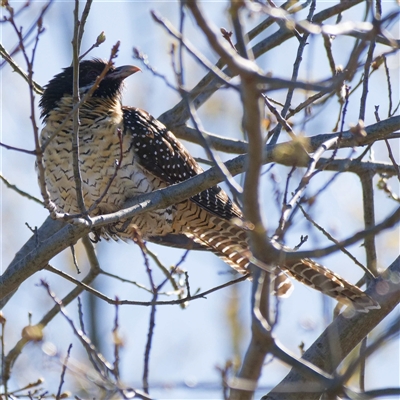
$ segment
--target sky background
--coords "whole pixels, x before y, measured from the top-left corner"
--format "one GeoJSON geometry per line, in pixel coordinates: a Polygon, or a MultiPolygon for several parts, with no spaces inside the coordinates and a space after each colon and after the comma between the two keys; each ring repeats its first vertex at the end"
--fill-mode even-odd
{"type": "MultiPolygon", "coordinates": [[[[150,384],[160,388],[150,391],[155,398],[221,398],[217,368],[234,357],[234,342],[229,311],[234,304],[238,305],[236,324],[241,327],[238,351],[243,355],[250,338],[250,282],[245,282],[212,294],[205,299],[193,301],[185,311],[177,306],[157,307],[156,326],[150,364],[150,384]]],[[[136,47],[148,55],[150,64],[174,83],[170,54],[172,39],[151,17],[150,10],[155,10],[175,25],[179,27],[179,4],[175,2],[130,1],[124,2],[95,1],[86,26],[82,49],[88,49],[101,31],[105,32],[107,42],[89,54],[93,57],[108,58],[111,47],[120,39],[121,43],[116,65],[141,64],[133,58],[132,48],[136,47]]],[[[14,389],[44,376],[47,390],[57,390],[61,369],[60,359],[64,359],[70,341],[74,344],[70,364],[87,371],[86,357],[63,317],[58,316],[46,327],[44,343],[27,345],[15,366],[16,375],[9,386],[14,389]]],[[[325,328],[324,310],[334,308],[334,302],[315,291],[296,283],[292,297],[281,301],[280,319],[274,333],[288,350],[299,355],[298,345],[303,341],[307,349],[325,328]]],[[[319,198],[312,211],[315,219],[339,240],[363,229],[361,190],[357,176],[343,174],[319,198]]],[[[70,63],[73,16],[73,1],[54,2],[44,19],[45,32],[40,38],[35,65],[35,80],[43,85],[70,63]]],[[[44,288],[37,286],[41,279],[46,279],[59,299],[73,288],[72,284],[44,270],[25,281],[3,311],[6,318],[6,351],[14,345],[28,321],[28,312],[32,312],[32,323],[36,323],[53,305],[44,288]]],[[[28,85],[6,65],[0,69],[1,129],[0,140],[8,145],[33,149],[34,143],[29,117],[28,85]]],[[[33,227],[41,225],[49,213],[41,206],[21,197],[1,184],[1,266],[2,272],[31,234],[25,223],[33,227]]],[[[150,309],[144,307],[124,306],[120,308],[120,332],[125,344],[121,354],[122,382],[140,388],[150,309]]],[[[143,67],[143,73],[128,78],[122,103],[145,109],[156,117],[172,107],[179,101],[179,95],[143,67]]],[[[205,129],[225,137],[242,138],[240,96],[221,89],[198,111],[205,129]]],[[[139,248],[132,244],[101,241],[96,246],[102,269],[147,285],[148,281],[139,248]]],[[[211,253],[190,252],[183,267],[189,272],[192,291],[211,288],[232,278],[230,268],[211,253]]],[[[383,347],[367,364],[367,389],[399,386],[399,339],[383,347]]],[[[32,156],[0,148],[0,168],[3,176],[36,197],[40,197],[32,156]]],[[[261,69],[283,78],[290,78],[298,43],[293,39],[256,60],[261,69]]],[[[299,79],[329,79],[326,57],[321,56],[322,42],[320,37],[309,39],[299,79]]],[[[109,360],[113,361],[112,332],[115,308],[100,301],[96,306],[97,332],[102,339],[100,349],[109,360]]],[[[374,124],[373,106],[379,104],[382,117],[387,114],[386,77],[381,69],[371,78],[365,125],[374,124]]],[[[150,301],[150,295],[132,286],[101,276],[95,282],[94,286],[109,296],[124,299],[150,301]]],[[[397,257],[399,248],[398,227],[381,233],[377,238],[379,268],[386,268],[397,257]]],[[[262,196],[265,220],[271,234],[280,219],[270,174],[262,182],[262,196]]],[[[355,284],[363,272],[343,254],[339,253],[318,260],[355,284]]],[[[334,98],[328,105],[332,112],[325,110],[307,125],[306,136],[331,132],[336,122],[338,105],[334,98]]],[[[301,234],[307,233],[311,236],[304,249],[327,246],[327,239],[299,219],[286,238],[286,244],[293,246],[297,244],[301,234]]],[[[207,17],[220,27],[231,29],[227,12],[227,1],[201,2],[207,17]]],[[[188,14],[185,20],[187,38],[212,62],[218,60],[188,14]]],[[[264,368],[260,386],[272,387],[286,375],[290,368],[274,359],[264,368]]],[[[207,72],[186,54],[185,59],[185,84],[191,89],[207,72]]],[[[174,265],[183,256],[183,251],[148,244],[166,266],[174,265]]],[[[353,39],[338,37],[332,46],[336,63],[345,65],[353,39]]],[[[376,191],[376,221],[380,221],[397,207],[380,191],[376,191]]],[[[399,100],[399,56],[388,58],[392,81],[394,103],[399,100]]],[[[18,24],[28,28],[45,3],[33,1],[30,7],[19,16],[18,24]]],[[[51,265],[76,276],[69,250],[64,252],[51,261],[51,265]]],[[[9,25],[1,23],[0,40],[7,50],[13,49],[17,41],[9,25]]],[[[323,173],[314,178],[307,193],[314,194],[331,177],[331,173],[323,173]]],[[[359,105],[356,99],[349,106],[345,126],[358,121],[359,105]]],[[[67,374],[65,386],[66,391],[77,379],[83,388],[88,384],[81,374],[67,374]]],[[[88,269],[82,245],[78,244],[76,250],[83,278],[88,269]]],[[[289,169],[276,166],[272,171],[277,181],[283,186],[289,169]]],[[[344,15],[344,20],[362,19],[364,8],[360,5],[344,15]]],[[[374,331],[372,338],[382,332],[399,312],[398,308],[374,331]]],[[[379,142],[374,148],[376,160],[387,160],[385,147],[379,142]]],[[[260,22],[261,18],[253,14],[244,18],[247,31],[260,22]]],[[[349,248],[361,262],[365,262],[363,248],[358,244],[349,248]]],[[[89,326],[90,303],[88,295],[82,294],[86,321],[89,326]]],[[[78,322],[77,301],[67,307],[68,314],[78,322]]],[[[204,157],[204,151],[192,144],[185,144],[194,156],[204,157]]],[[[395,1],[382,1],[384,14],[395,7],[395,1]]],[[[285,91],[271,93],[277,101],[285,101],[285,91]]],[[[337,2],[320,1],[316,12],[337,2]]],[[[391,30],[392,36],[399,38],[399,22],[391,30]]],[[[293,190],[301,177],[301,170],[294,174],[293,190]]],[[[304,93],[295,96],[292,105],[304,100],[304,93]]],[[[393,143],[394,157],[399,157],[398,143],[393,143]]],[[[342,157],[349,156],[350,148],[339,152],[342,157]]],[[[155,270],[156,282],[162,281],[162,275],[155,270]]],[[[275,26],[261,35],[265,37],[275,31],[275,26]]],[[[21,66],[25,65],[20,54],[15,58],[21,66]]],[[[233,155],[221,155],[225,161],[233,155]]],[[[10,2],[17,8],[23,3],[10,2]]],[[[395,191],[399,187],[391,180],[395,191]]]]}

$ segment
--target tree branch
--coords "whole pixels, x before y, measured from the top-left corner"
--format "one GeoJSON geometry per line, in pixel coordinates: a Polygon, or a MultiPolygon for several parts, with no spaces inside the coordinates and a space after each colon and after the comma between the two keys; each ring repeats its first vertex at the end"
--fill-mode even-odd
{"type": "MultiPolygon", "coordinates": [[[[0,285],[2,289],[1,295],[3,299],[12,293],[27,278],[44,267],[54,256],[69,246],[76,243],[79,238],[90,232],[91,228],[107,225],[143,212],[167,207],[192,196],[223,181],[224,177],[220,171],[214,167],[197,176],[178,184],[145,195],[139,196],[135,199],[126,203],[127,208],[118,212],[93,218],[91,226],[86,220],[78,219],[75,224],[67,225],[60,229],[64,225],[60,222],[56,225],[52,225],[51,220],[47,219],[45,223],[38,231],[38,238],[30,238],[27,247],[23,246],[0,279],[0,285]],[[50,231],[53,236],[49,235],[50,231]]],[[[365,128],[367,135],[362,141],[366,143],[375,139],[386,137],[398,128],[400,121],[400,116],[390,118],[365,128]]],[[[267,146],[263,158],[263,163],[279,162],[285,165],[293,165],[293,159],[289,155],[284,157],[277,157],[279,147],[288,145],[284,143],[273,146],[267,146]]],[[[248,160],[247,155],[241,155],[226,163],[228,170],[234,175],[245,171],[248,160]]],[[[310,139],[310,145],[312,149],[317,148],[325,141],[337,136],[337,134],[316,135],[310,139]]],[[[341,146],[352,146],[355,142],[350,130],[342,134],[341,146]]],[[[335,248],[321,254],[325,255],[338,249],[335,248]]],[[[350,242],[355,243],[354,237],[350,242]]],[[[361,236],[358,240],[366,236],[361,236]]]]}
{"type": "MultiPolygon", "coordinates": [[[[398,279],[400,272],[400,256],[388,268],[383,277],[376,279],[366,292],[369,295],[373,294],[381,306],[380,310],[374,310],[367,314],[357,313],[350,318],[342,314],[336,318],[304,354],[302,358],[328,373],[332,374],[344,359],[372,329],[376,327],[400,302],[400,283],[398,279]],[[332,348],[340,352],[332,357],[331,351],[332,348]]],[[[298,370],[292,369],[290,373],[270,392],[261,399],[266,400],[318,400],[325,389],[319,382],[309,377],[305,378],[298,370]]]]}

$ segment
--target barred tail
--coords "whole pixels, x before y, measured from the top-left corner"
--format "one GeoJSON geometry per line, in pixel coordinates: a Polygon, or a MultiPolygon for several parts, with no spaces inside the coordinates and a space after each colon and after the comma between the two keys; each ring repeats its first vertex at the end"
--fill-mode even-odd
{"type": "Polygon", "coordinates": [[[329,296],[334,298],[338,301],[353,306],[356,311],[367,313],[371,309],[380,309],[380,305],[373,299],[366,294],[358,287],[350,283],[337,274],[314,261],[310,259],[301,259],[290,263],[286,263],[280,267],[290,276],[306,285],[311,287],[329,296]]]}
{"type": "MultiPolygon", "coordinates": [[[[174,233],[183,233],[196,243],[213,252],[234,269],[241,273],[247,273],[251,258],[246,231],[240,227],[227,220],[212,214],[190,201],[179,203],[179,212],[174,222],[174,233]]],[[[280,296],[286,295],[291,291],[292,285],[288,277],[289,276],[341,302],[353,306],[358,312],[367,312],[371,309],[380,309],[379,304],[357,287],[348,282],[337,274],[312,260],[308,259],[302,259],[292,262],[287,262],[277,267],[277,272],[272,280],[275,293],[280,296]]]]}
{"type": "MultiPolygon", "coordinates": [[[[240,227],[224,219],[210,214],[191,202],[190,207],[193,212],[185,214],[186,222],[186,228],[183,232],[196,243],[197,243],[213,252],[231,267],[240,273],[244,274],[248,272],[248,267],[250,263],[250,253],[246,231],[240,227]]],[[[272,276],[271,283],[272,292],[279,296],[288,296],[292,289],[292,284],[284,271],[278,271],[272,276]]]]}

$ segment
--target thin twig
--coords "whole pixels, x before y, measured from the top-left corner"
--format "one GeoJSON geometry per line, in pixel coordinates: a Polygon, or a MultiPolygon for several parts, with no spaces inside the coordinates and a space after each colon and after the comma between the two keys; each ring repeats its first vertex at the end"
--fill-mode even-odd
{"type": "MultiPolygon", "coordinates": [[[[11,375],[11,370],[16,360],[21,353],[23,349],[28,342],[26,338],[21,338],[15,345],[8,353],[4,361],[3,378],[6,383],[9,380],[11,375]]],[[[37,325],[41,327],[45,327],[59,312],[59,308],[56,304],[52,309],[43,316],[37,325]]],[[[65,296],[62,300],[62,304],[66,306],[82,293],[83,288],[77,286],[65,296]]],[[[91,268],[90,272],[87,275],[82,281],[83,284],[90,285],[93,281],[99,274],[99,270],[96,268],[91,268]]],[[[82,241],[85,243],[85,240],[82,241]]]]}
{"type": "Polygon", "coordinates": [[[329,140],[319,147],[310,158],[309,165],[292,197],[288,203],[286,203],[282,209],[278,227],[274,233],[273,237],[277,239],[282,239],[285,227],[291,213],[294,209],[296,204],[299,200],[309,182],[314,175],[317,163],[324,152],[332,147],[336,145],[339,140],[337,136],[336,138],[329,140]]]}
{"type": "MultiPolygon", "coordinates": [[[[312,223],[312,225],[322,232],[324,236],[337,245],[340,245],[340,242],[336,239],[328,232],[322,227],[305,211],[303,207],[299,204],[298,206],[307,220],[312,223]]],[[[375,278],[371,271],[367,268],[352,255],[346,248],[342,247],[339,249],[345,254],[357,265],[361,268],[362,268],[365,273],[371,277],[369,278],[375,278]]]]}
{"type": "Polygon", "coordinates": [[[389,141],[386,139],[385,138],[385,142],[388,152],[389,159],[391,160],[392,164],[395,169],[397,173],[397,177],[399,180],[400,182],[400,169],[399,165],[396,161],[393,154],[389,141]]]}
{"type": "Polygon", "coordinates": [[[96,41],[87,51],[80,55],[79,59],[80,61],[86,57],[93,49],[99,47],[106,39],[104,32],[103,30],[98,36],[96,39],[96,41]]]}
{"type": "Polygon", "coordinates": [[[61,300],[59,300],[51,290],[47,282],[42,279],[41,284],[45,289],[50,297],[59,308],[60,312],[71,327],[75,335],[79,340],[82,345],[86,351],[91,362],[96,371],[103,377],[106,378],[109,372],[112,372],[112,367],[105,359],[97,350],[93,345],[88,337],[81,331],[76,328],[74,323],[72,319],[68,316],[65,310],[61,300]]]}
{"type": "MultiPolygon", "coordinates": [[[[296,82],[298,77],[300,65],[302,61],[302,56],[308,40],[309,34],[305,33],[301,38],[300,34],[298,37],[299,41],[299,46],[297,52],[296,58],[293,67],[292,76],[291,78],[292,82],[296,82]]],[[[290,88],[287,93],[285,103],[280,115],[285,118],[290,106],[294,93],[294,88],[290,88]]],[[[277,144],[279,136],[282,127],[282,125],[289,134],[291,132],[287,130],[286,125],[279,124],[274,130],[269,144],[277,144]]],[[[312,21],[313,16],[315,11],[316,4],[316,0],[312,0],[310,8],[309,13],[307,17],[307,21],[312,21]]]]}
{"type": "MultiPolygon", "coordinates": [[[[144,363],[142,380],[143,384],[143,389],[146,394],[149,394],[149,372],[150,354],[153,336],[154,336],[155,322],[156,306],[154,303],[151,307],[147,337],[144,355],[144,363]]],[[[157,298],[157,293],[155,292],[153,296],[153,302],[155,302],[157,298]]]]}
{"type": "Polygon", "coordinates": [[[74,245],[71,245],[70,248],[73,261],[75,267],[78,274],[80,274],[80,271],[78,263],[76,256],[74,245]]]}
{"type": "MultiPolygon", "coordinates": [[[[156,306],[154,303],[151,307],[147,337],[146,345],[145,346],[144,359],[143,374],[142,379],[143,385],[143,389],[146,394],[149,394],[149,373],[150,355],[154,333],[155,325],[156,306]]],[[[147,255],[146,250],[144,243],[140,243],[139,246],[142,252],[144,259],[146,270],[153,293],[152,300],[153,303],[157,301],[158,295],[158,289],[154,282],[152,272],[147,255]]]]}
{"type": "MultiPolygon", "coordinates": [[[[27,73],[23,71],[21,67],[18,66],[18,65],[12,58],[8,53],[1,43],[0,44],[0,55],[6,60],[9,65],[13,68],[14,72],[17,72],[29,85],[29,77],[27,73]]],[[[35,93],[41,95],[43,92],[43,87],[39,85],[36,81],[32,81],[32,86],[35,93]]]]}
{"type": "Polygon", "coordinates": [[[118,280],[122,282],[129,283],[133,285],[150,293],[153,291],[142,284],[128,279],[123,278],[118,275],[113,274],[103,270],[101,270],[101,274],[105,275],[118,280]]]}
{"type": "MultiPolygon", "coordinates": [[[[146,302],[130,300],[118,300],[119,305],[130,305],[147,306],[147,307],[155,305],[177,305],[202,298],[203,300],[209,294],[245,280],[250,276],[248,275],[244,275],[235,279],[214,287],[210,289],[200,293],[194,295],[190,297],[186,296],[180,299],[163,301],[152,301],[146,302]]],[[[48,265],[45,268],[45,269],[60,276],[69,281],[73,283],[82,290],[84,290],[96,296],[110,304],[114,305],[117,304],[115,300],[110,298],[93,288],[83,282],[77,280],[68,274],[48,265]]]]}
{"type": "Polygon", "coordinates": [[[204,148],[207,154],[210,158],[215,166],[219,169],[224,176],[225,177],[225,181],[236,199],[240,200],[243,189],[234,179],[231,174],[222,161],[218,154],[214,150],[208,136],[203,135],[204,130],[196,112],[195,108],[192,103],[188,103],[187,105],[190,111],[190,116],[195,128],[203,142],[204,148]]]}
{"type": "Polygon", "coordinates": [[[35,202],[43,206],[44,204],[42,201],[26,192],[20,189],[15,185],[11,184],[0,172],[0,178],[3,182],[8,188],[13,190],[19,194],[20,195],[34,201],[35,202]]]}
{"type": "Polygon", "coordinates": [[[224,74],[221,70],[214,66],[205,58],[203,54],[195,49],[193,45],[178,32],[169,21],[154,11],[152,11],[151,14],[154,20],[162,26],[167,30],[169,34],[178,39],[182,46],[184,46],[188,52],[194,56],[205,68],[217,78],[219,82],[224,84],[234,89],[238,90],[238,88],[230,83],[230,77],[224,74]]]}
{"type": "Polygon", "coordinates": [[[83,333],[86,333],[84,321],[83,314],[83,309],[81,300],[79,296],[78,296],[77,300],[78,304],[78,311],[79,321],[80,327],[83,333]]]}
{"type": "Polygon", "coordinates": [[[390,74],[389,69],[387,63],[387,59],[384,55],[383,60],[385,71],[386,76],[388,91],[388,98],[389,102],[388,113],[388,117],[390,117],[395,114],[392,113],[393,104],[392,95],[392,89],[391,85],[390,74]]]}
{"type": "MultiPolygon", "coordinates": [[[[178,86],[179,88],[183,88],[185,84],[184,69],[183,57],[184,51],[184,46],[181,40],[179,43],[178,57],[179,65],[178,75],[177,73],[178,81],[178,86]]],[[[183,38],[184,33],[185,11],[184,4],[185,3],[181,2],[180,9],[180,17],[179,32],[181,37],[183,38]]]]}
{"type": "Polygon", "coordinates": [[[8,145],[1,142],[0,141],[0,146],[1,146],[9,150],[12,150],[20,152],[27,154],[34,155],[36,155],[36,150],[29,150],[13,146],[8,145]]]}
{"type": "Polygon", "coordinates": [[[373,58],[373,55],[375,47],[375,39],[373,38],[370,43],[366,63],[365,61],[364,70],[363,91],[361,96],[359,116],[359,120],[365,120],[366,104],[367,97],[368,93],[369,81],[369,72],[373,58]]]}
{"type": "Polygon", "coordinates": [[[178,284],[177,283],[173,277],[173,274],[176,269],[178,265],[171,270],[173,271],[169,271],[163,264],[160,260],[155,253],[148,248],[146,246],[147,253],[153,260],[160,269],[165,276],[165,280],[157,286],[157,292],[160,294],[161,289],[168,280],[171,284],[174,290],[179,293],[181,291],[178,284]]]}
{"type": "Polygon", "coordinates": [[[68,360],[70,356],[70,354],[72,347],[72,343],[68,346],[67,354],[63,363],[62,373],[61,374],[60,378],[60,382],[57,393],[56,398],[56,400],[58,400],[60,399],[62,387],[64,383],[64,379],[67,367],[68,360]]]}
{"type": "MultiPolygon", "coordinates": [[[[47,4],[42,7],[37,17],[33,19],[33,21],[30,26],[26,29],[24,29],[23,40],[24,44],[28,39],[31,35],[36,31],[38,24],[42,24],[44,19],[45,15],[50,8],[51,5],[55,3],[55,0],[49,0],[47,4]]],[[[17,18],[22,12],[28,8],[30,4],[29,2],[25,2],[18,11],[15,12],[13,8],[10,6],[8,1],[4,2],[5,8],[10,12],[11,10],[13,18],[17,18]]],[[[12,57],[18,53],[21,49],[18,43],[10,53],[10,57],[12,57]]],[[[0,64],[1,69],[7,61],[7,59],[0,64]]],[[[7,17],[4,19],[7,20],[7,17]]]]}
{"type": "Polygon", "coordinates": [[[120,337],[118,332],[119,326],[118,317],[119,319],[118,308],[119,307],[118,300],[118,296],[114,299],[116,300],[115,309],[114,327],[112,332],[113,336],[114,348],[114,354],[113,373],[115,377],[116,380],[119,381],[120,375],[119,365],[120,359],[119,350],[122,344],[122,341],[120,337]]]}
{"type": "Polygon", "coordinates": [[[336,66],[332,52],[332,41],[334,37],[331,36],[326,34],[322,35],[324,42],[324,47],[326,51],[327,57],[331,71],[331,72],[333,76],[336,74],[337,70],[336,66]]]}
{"type": "Polygon", "coordinates": [[[340,248],[347,247],[360,241],[371,235],[376,236],[377,233],[381,232],[385,229],[393,227],[400,219],[400,208],[397,208],[393,213],[386,218],[383,222],[379,223],[372,227],[361,231],[354,234],[348,238],[341,241],[337,244],[329,246],[319,249],[314,249],[311,251],[299,251],[295,253],[287,253],[286,256],[287,259],[297,259],[314,257],[315,258],[322,257],[331,254],[336,251],[340,250],[340,248]]]}
{"type": "MultiPolygon", "coordinates": [[[[273,106],[269,100],[266,95],[263,94],[264,101],[270,111],[275,116],[279,123],[281,127],[283,127],[285,130],[289,135],[292,140],[295,140],[297,137],[292,128],[285,118],[283,117],[282,113],[279,113],[277,109],[273,106]]],[[[275,130],[277,129],[275,129],[271,132],[272,135],[275,130]]],[[[269,138],[270,134],[267,138],[268,140],[269,138]]]]}
{"type": "MultiPolygon", "coordinates": [[[[38,45],[40,36],[44,31],[41,18],[37,19],[35,42],[32,50],[31,57],[29,57],[24,42],[24,38],[22,32],[22,26],[20,29],[16,24],[14,17],[14,10],[8,6],[7,8],[11,14],[7,19],[11,24],[19,40],[19,48],[22,52],[27,67],[28,73],[29,94],[30,102],[30,118],[34,135],[36,160],[38,172],[39,184],[42,196],[46,208],[52,212],[55,210],[55,206],[51,200],[48,192],[46,186],[44,167],[42,162],[43,158],[43,154],[40,147],[39,131],[36,120],[35,94],[34,96],[35,86],[33,79],[34,70],[33,70],[36,52],[38,45]]],[[[46,10],[44,7],[42,10],[43,14],[46,10]]],[[[19,151],[23,151],[20,148],[19,151]]]]}
{"type": "MultiPolygon", "coordinates": [[[[72,149],[72,164],[76,198],[79,211],[84,215],[86,212],[86,207],[84,201],[82,185],[82,179],[80,167],[80,155],[79,151],[80,143],[79,136],[80,125],[79,108],[78,106],[72,116],[73,122],[72,149]]],[[[80,48],[84,26],[80,25],[85,23],[85,20],[79,21],[79,0],[75,0],[75,6],[73,14],[74,16],[74,27],[72,43],[73,61],[72,59],[73,71],[73,108],[80,102],[79,81],[79,58],[80,48]]],[[[91,0],[87,0],[86,6],[91,3],[91,0]]]]}
{"type": "Polygon", "coordinates": [[[245,8],[244,3],[231,0],[231,3],[229,8],[229,12],[234,30],[237,43],[232,47],[238,52],[240,56],[246,59],[253,60],[255,59],[250,49],[247,48],[247,39],[243,31],[243,27],[241,21],[241,8],[245,8]]]}
{"type": "Polygon", "coordinates": [[[81,20],[79,21],[78,28],[78,34],[76,39],[76,43],[78,51],[79,54],[80,52],[81,47],[85,26],[86,26],[86,22],[89,15],[91,6],[92,6],[93,0],[86,0],[85,6],[81,16],[81,20]]]}

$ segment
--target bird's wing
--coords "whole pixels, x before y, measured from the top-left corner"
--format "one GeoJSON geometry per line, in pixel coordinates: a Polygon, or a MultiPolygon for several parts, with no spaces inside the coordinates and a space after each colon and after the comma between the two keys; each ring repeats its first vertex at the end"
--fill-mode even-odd
{"type": "MultiPolygon", "coordinates": [[[[186,149],[164,125],[145,111],[137,108],[129,107],[123,107],[124,123],[124,133],[132,136],[132,148],[141,166],[151,173],[164,181],[170,185],[184,181],[202,172],[202,169],[186,149]]],[[[224,219],[241,218],[242,216],[240,209],[233,203],[225,192],[218,186],[214,186],[192,197],[191,200],[198,204],[202,208],[224,219]]]]}

